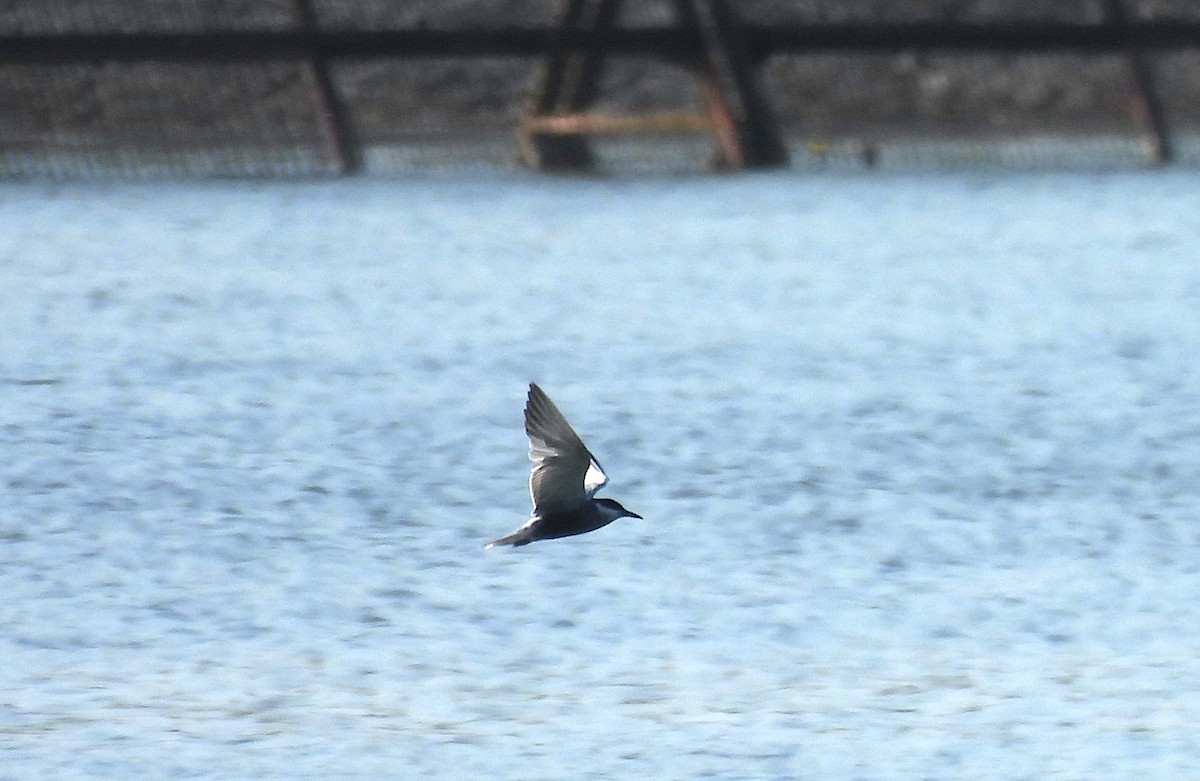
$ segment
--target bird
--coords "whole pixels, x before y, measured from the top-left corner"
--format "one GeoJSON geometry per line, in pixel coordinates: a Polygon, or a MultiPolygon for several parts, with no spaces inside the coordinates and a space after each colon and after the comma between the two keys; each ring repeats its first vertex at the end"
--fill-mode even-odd
{"type": "Polygon", "coordinates": [[[525,430],[529,440],[529,458],[533,464],[529,481],[533,506],[532,517],[512,533],[488,542],[486,548],[505,545],[520,546],[536,541],[576,535],[594,531],[622,517],[642,518],[611,498],[596,498],[595,494],[609,481],[603,469],[552,401],[536,383],[530,383],[524,412],[525,430]]]}

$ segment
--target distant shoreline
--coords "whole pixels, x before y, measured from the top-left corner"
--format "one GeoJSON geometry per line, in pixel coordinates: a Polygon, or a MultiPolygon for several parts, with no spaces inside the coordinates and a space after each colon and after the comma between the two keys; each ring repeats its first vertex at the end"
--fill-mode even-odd
{"type": "MultiPolygon", "coordinates": [[[[879,134],[822,138],[792,133],[784,135],[791,160],[785,171],[965,169],[1135,169],[1153,164],[1142,139],[1130,134],[1078,133],[1069,135],[1033,134],[1019,137],[968,135],[879,134]]],[[[91,169],[96,177],[132,180],[179,177],[294,177],[338,175],[338,171],[310,147],[229,148],[158,151],[119,149],[76,150],[58,155],[23,154],[14,150],[0,151],[0,179],[86,179],[91,169]]],[[[425,171],[481,170],[500,173],[524,170],[518,161],[515,132],[481,129],[447,138],[444,134],[414,133],[405,140],[364,146],[364,172],[381,175],[425,171]]],[[[607,137],[592,140],[599,162],[597,174],[701,173],[707,170],[714,142],[703,133],[665,137],[607,137]]],[[[1200,134],[1188,134],[1177,139],[1177,163],[1194,166],[1200,159],[1200,134]]]]}

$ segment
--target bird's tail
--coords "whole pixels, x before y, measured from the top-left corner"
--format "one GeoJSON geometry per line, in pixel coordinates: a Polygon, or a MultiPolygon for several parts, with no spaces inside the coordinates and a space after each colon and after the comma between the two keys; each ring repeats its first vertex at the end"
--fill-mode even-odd
{"type": "Polygon", "coordinates": [[[519,546],[527,544],[531,541],[528,536],[526,530],[520,530],[488,542],[485,546],[485,550],[495,547],[504,545],[519,546]]]}

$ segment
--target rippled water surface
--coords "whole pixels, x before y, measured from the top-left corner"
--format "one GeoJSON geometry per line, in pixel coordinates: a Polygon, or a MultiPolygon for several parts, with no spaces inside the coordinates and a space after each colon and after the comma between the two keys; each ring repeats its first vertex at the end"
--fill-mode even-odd
{"type": "Polygon", "coordinates": [[[1200,771],[1200,359],[1200,187],[1190,172],[1057,175],[800,175],[585,181],[522,176],[268,184],[223,183],[0,189],[0,207],[0,777],[18,779],[242,778],[803,779],[1194,779],[1200,771]],[[607,492],[641,515],[579,538],[484,552],[482,543],[519,525],[529,512],[521,409],[528,380],[538,380],[572,421],[613,478],[607,492]]]}

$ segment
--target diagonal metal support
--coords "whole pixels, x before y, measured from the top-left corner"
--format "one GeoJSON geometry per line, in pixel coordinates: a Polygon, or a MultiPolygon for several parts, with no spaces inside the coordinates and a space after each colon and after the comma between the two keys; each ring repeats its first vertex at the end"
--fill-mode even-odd
{"type": "Polygon", "coordinates": [[[589,170],[595,161],[586,139],[588,133],[708,128],[717,139],[716,166],[728,169],[785,165],[788,157],[773,117],[756,84],[747,36],[724,0],[672,0],[685,53],[663,51],[661,57],[682,63],[697,79],[707,115],[652,114],[622,119],[589,115],[588,110],[597,97],[600,78],[619,14],[620,0],[567,0],[519,129],[520,152],[524,164],[542,170],[589,170]]]}
{"type": "MultiPolygon", "coordinates": [[[[320,136],[328,154],[336,160],[340,173],[351,174],[359,172],[362,167],[361,149],[348,111],[334,85],[328,63],[325,57],[315,54],[308,61],[312,88],[311,95],[320,136]]],[[[300,28],[306,32],[316,32],[319,26],[315,13],[309,0],[294,0],[295,12],[300,28]]]]}
{"type": "MultiPolygon", "coordinates": [[[[1143,138],[1151,162],[1160,165],[1170,163],[1174,155],[1172,140],[1151,64],[1141,50],[1131,45],[1127,50],[1136,92],[1133,99],[1131,109],[1136,121],[1144,127],[1143,138]]],[[[1125,34],[1128,30],[1129,20],[1122,0],[1105,0],[1105,12],[1109,23],[1125,34]]]]}
{"type": "Polygon", "coordinates": [[[780,166],[787,163],[788,156],[772,113],[757,87],[743,32],[739,21],[723,0],[675,0],[677,13],[686,31],[699,40],[701,54],[690,64],[700,85],[718,144],[716,165],[720,168],[733,169],[780,166]]]}

